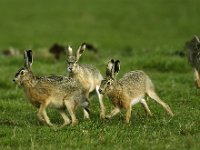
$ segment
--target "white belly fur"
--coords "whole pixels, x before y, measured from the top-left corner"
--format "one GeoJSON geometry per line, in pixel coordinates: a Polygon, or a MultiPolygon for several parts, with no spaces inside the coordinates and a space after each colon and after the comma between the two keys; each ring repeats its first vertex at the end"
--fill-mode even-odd
{"type": "Polygon", "coordinates": [[[142,96],[132,99],[131,104],[132,106],[136,104],[141,102],[141,99],[144,97],[142,96]]]}

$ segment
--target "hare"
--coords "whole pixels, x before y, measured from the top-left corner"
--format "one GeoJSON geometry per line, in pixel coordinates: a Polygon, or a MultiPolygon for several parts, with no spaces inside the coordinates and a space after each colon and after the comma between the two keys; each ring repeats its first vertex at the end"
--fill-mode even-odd
{"type": "Polygon", "coordinates": [[[119,60],[115,61],[112,59],[107,65],[106,73],[106,77],[105,79],[101,81],[101,86],[100,84],[99,92],[104,95],[107,95],[112,102],[115,108],[112,110],[110,114],[106,116],[106,118],[110,118],[114,116],[118,113],[119,113],[121,108],[125,108],[126,112],[125,122],[128,123],[130,119],[132,106],[138,103],[141,103],[144,107],[147,113],[152,117],[152,113],[149,108],[144,98],[146,94],[153,99],[159,104],[173,117],[173,113],[169,106],[160,99],[154,90],[154,86],[150,78],[142,71],[132,71],[125,74],[121,79],[117,81],[116,77],[120,69],[120,62],[119,60]]]}
{"type": "Polygon", "coordinates": [[[72,125],[76,125],[78,121],[75,114],[75,111],[78,105],[79,105],[83,106],[84,110],[88,112],[89,114],[88,106],[88,102],[81,88],[80,87],[80,83],[74,79],[70,79],[66,77],[60,76],[39,77],[34,75],[31,68],[33,61],[32,52],[33,51],[29,50],[24,52],[24,58],[25,62],[24,67],[20,68],[17,72],[14,79],[13,80],[16,84],[22,87],[28,100],[35,106],[39,108],[39,110],[37,114],[38,120],[44,123],[45,123],[50,126],[54,126],[53,125],[49,119],[46,112],[46,107],[51,106],[57,109],[61,115],[64,120],[64,122],[62,126],[63,127],[67,125],[71,122],[67,115],[65,111],[66,107],[72,119],[72,125]]]}
{"type": "Polygon", "coordinates": [[[193,68],[193,71],[195,83],[197,88],[200,88],[200,79],[199,75],[200,71],[200,42],[199,37],[195,36],[194,37],[191,41],[186,42],[185,47],[185,48],[187,51],[188,62],[190,63],[193,68]]]}
{"type": "Polygon", "coordinates": [[[79,65],[78,62],[80,57],[86,48],[86,43],[82,43],[84,44],[81,44],[77,51],[75,55],[73,55],[73,51],[71,47],[69,45],[66,51],[67,53],[68,58],[67,61],[67,69],[69,73],[69,77],[72,78],[77,79],[81,84],[84,90],[86,97],[89,98],[89,93],[95,90],[98,96],[99,101],[100,105],[100,118],[104,118],[105,116],[105,108],[103,102],[103,97],[98,91],[101,81],[103,78],[99,71],[94,67],[90,65],[79,65]]]}

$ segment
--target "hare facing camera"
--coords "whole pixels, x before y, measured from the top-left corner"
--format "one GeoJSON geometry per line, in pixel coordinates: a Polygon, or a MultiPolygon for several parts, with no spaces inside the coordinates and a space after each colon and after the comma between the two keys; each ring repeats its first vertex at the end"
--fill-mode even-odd
{"type": "Polygon", "coordinates": [[[79,60],[83,52],[85,51],[86,47],[86,43],[82,43],[84,44],[81,44],[77,51],[75,55],[73,55],[73,51],[71,47],[69,46],[66,51],[67,51],[68,58],[67,59],[67,69],[69,73],[69,77],[72,78],[76,79],[80,82],[85,93],[85,95],[89,100],[89,93],[90,93],[95,90],[98,96],[99,101],[100,105],[100,118],[104,118],[105,116],[105,107],[103,101],[103,97],[98,91],[101,81],[103,78],[99,71],[94,67],[91,65],[82,65],[78,63],[79,60]]]}

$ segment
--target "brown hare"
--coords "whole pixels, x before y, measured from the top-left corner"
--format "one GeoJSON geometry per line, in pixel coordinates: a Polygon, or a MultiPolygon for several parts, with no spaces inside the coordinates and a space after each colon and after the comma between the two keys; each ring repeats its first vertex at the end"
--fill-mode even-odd
{"type": "Polygon", "coordinates": [[[193,71],[195,83],[197,88],[200,88],[200,79],[199,75],[200,71],[200,42],[199,37],[195,36],[194,37],[191,41],[186,42],[185,47],[185,48],[187,52],[188,61],[191,65],[193,67],[193,71]]]}
{"type": "Polygon", "coordinates": [[[57,109],[61,115],[64,120],[64,122],[62,126],[63,127],[67,125],[71,122],[66,113],[65,111],[66,107],[72,119],[72,125],[74,125],[78,122],[75,114],[76,108],[79,105],[83,106],[84,110],[88,112],[89,112],[88,108],[88,104],[89,104],[81,88],[80,87],[80,83],[74,79],[70,79],[66,77],[59,76],[39,77],[34,75],[31,68],[33,61],[32,52],[33,51],[29,50],[24,52],[24,60],[25,62],[24,67],[20,68],[16,74],[14,79],[13,80],[15,83],[22,87],[28,100],[35,106],[39,108],[39,110],[37,114],[38,119],[44,123],[45,123],[50,126],[54,126],[53,125],[49,119],[46,112],[46,107],[51,106],[57,109]]]}
{"type": "Polygon", "coordinates": [[[89,98],[89,93],[95,90],[98,96],[99,101],[100,105],[100,118],[104,118],[105,116],[105,108],[103,102],[103,97],[98,91],[101,81],[103,78],[99,71],[94,67],[90,65],[84,65],[80,64],[79,66],[78,62],[80,57],[86,48],[86,44],[84,43],[82,44],[81,44],[77,51],[75,55],[73,55],[73,51],[71,47],[69,46],[68,45],[67,52],[68,57],[67,62],[67,69],[69,73],[69,77],[72,78],[77,79],[81,84],[84,90],[86,97],[89,98]]]}
{"type": "Polygon", "coordinates": [[[115,61],[113,59],[107,64],[106,77],[101,83],[99,90],[100,93],[107,95],[112,102],[115,108],[112,110],[110,114],[106,116],[106,118],[110,118],[114,116],[118,113],[119,113],[121,108],[125,108],[126,112],[125,122],[128,123],[130,119],[132,106],[138,103],[142,104],[149,115],[152,116],[152,114],[144,98],[146,94],[151,98],[161,105],[172,117],[173,115],[172,111],[169,106],[160,99],[154,90],[154,86],[150,78],[142,71],[132,71],[125,74],[120,80],[116,80],[116,77],[120,69],[120,62],[119,60],[115,61]]]}

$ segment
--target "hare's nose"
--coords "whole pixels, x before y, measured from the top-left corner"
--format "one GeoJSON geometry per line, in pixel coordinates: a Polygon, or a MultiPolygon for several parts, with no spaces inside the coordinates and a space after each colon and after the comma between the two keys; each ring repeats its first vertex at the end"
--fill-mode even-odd
{"type": "Polygon", "coordinates": [[[72,67],[68,67],[68,71],[72,71],[72,67]]]}
{"type": "Polygon", "coordinates": [[[103,90],[99,89],[99,93],[103,92],[101,91],[103,90]]]}

